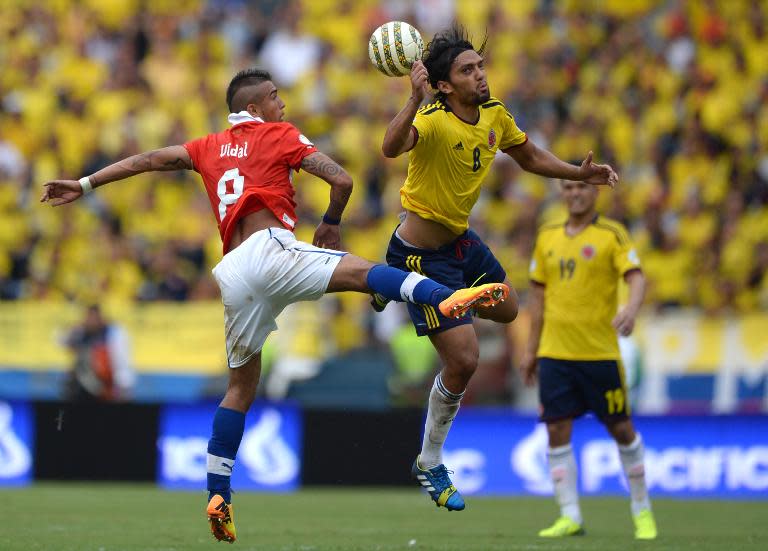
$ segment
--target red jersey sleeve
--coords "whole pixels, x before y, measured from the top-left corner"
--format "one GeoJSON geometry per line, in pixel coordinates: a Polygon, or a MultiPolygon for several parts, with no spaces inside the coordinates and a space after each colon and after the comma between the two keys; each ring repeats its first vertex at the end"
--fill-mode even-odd
{"type": "Polygon", "coordinates": [[[307,138],[296,128],[290,124],[286,124],[284,134],[281,141],[284,159],[291,168],[299,171],[301,163],[305,157],[318,151],[313,143],[307,138]]]}
{"type": "Polygon", "coordinates": [[[203,149],[208,136],[206,136],[188,142],[183,144],[189,155],[192,161],[194,170],[199,173],[201,165],[200,160],[201,156],[201,152],[203,149]]]}

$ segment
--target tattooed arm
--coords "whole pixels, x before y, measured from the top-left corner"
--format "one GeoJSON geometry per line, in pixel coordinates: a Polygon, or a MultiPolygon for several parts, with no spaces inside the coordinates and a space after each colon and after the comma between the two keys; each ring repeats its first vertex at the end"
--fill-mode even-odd
{"type": "Polygon", "coordinates": [[[323,153],[315,152],[304,158],[301,164],[302,169],[324,180],[331,186],[329,206],[323,218],[323,222],[319,225],[314,235],[313,244],[320,247],[339,249],[341,245],[339,226],[342,215],[353,189],[353,181],[347,172],[338,164],[323,153]]]}
{"type": "Polygon", "coordinates": [[[135,155],[117,162],[98,171],[88,178],[94,188],[110,182],[123,179],[140,173],[152,171],[167,171],[193,168],[191,159],[185,147],[179,145],[175,145],[135,155]]]}
{"type": "Polygon", "coordinates": [[[307,172],[316,176],[326,181],[331,187],[329,207],[326,212],[326,216],[331,219],[340,220],[353,189],[353,182],[350,176],[340,165],[324,154],[320,152],[315,152],[304,158],[301,164],[301,168],[307,172]]]}
{"type": "MultiPolygon", "coordinates": [[[[88,177],[91,187],[95,188],[113,181],[121,180],[140,173],[152,171],[166,171],[184,169],[193,169],[193,163],[185,147],[179,145],[175,145],[135,155],[121,160],[100,170],[88,177]]],[[[83,195],[83,188],[78,180],[55,180],[46,183],[44,192],[40,200],[42,202],[50,202],[54,206],[71,202],[83,195]]]]}

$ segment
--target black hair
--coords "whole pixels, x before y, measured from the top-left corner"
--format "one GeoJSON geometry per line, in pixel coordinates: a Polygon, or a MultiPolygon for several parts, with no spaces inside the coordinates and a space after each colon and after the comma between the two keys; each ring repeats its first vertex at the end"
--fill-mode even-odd
{"type": "Polygon", "coordinates": [[[436,34],[428,44],[422,60],[428,72],[430,84],[436,90],[438,81],[449,81],[449,75],[452,64],[458,55],[467,50],[473,50],[483,56],[488,37],[485,36],[480,47],[476,49],[471,42],[465,27],[455,21],[450,28],[436,34]]]}
{"type": "MultiPolygon", "coordinates": [[[[272,80],[271,74],[267,71],[255,68],[250,68],[238,72],[231,80],[227,89],[226,100],[230,112],[235,112],[233,105],[233,101],[234,97],[239,90],[243,88],[260,84],[263,82],[272,80]]],[[[238,108],[238,111],[243,110],[238,108]]]]}

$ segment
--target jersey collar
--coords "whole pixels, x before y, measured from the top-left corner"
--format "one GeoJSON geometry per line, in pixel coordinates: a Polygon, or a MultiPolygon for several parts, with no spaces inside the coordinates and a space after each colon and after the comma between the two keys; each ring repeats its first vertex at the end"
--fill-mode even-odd
{"type": "Polygon", "coordinates": [[[264,120],[258,117],[255,117],[246,111],[241,111],[238,113],[230,113],[228,116],[228,122],[233,126],[244,123],[251,122],[257,122],[264,123],[264,120]]]}
{"type": "Polygon", "coordinates": [[[454,117],[463,123],[471,126],[475,126],[479,123],[481,115],[480,111],[480,107],[478,105],[478,117],[476,121],[472,122],[464,119],[460,117],[452,110],[450,106],[444,99],[439,102],[444,106],[444,110],[449,113],[453,114],[454,117]]]}

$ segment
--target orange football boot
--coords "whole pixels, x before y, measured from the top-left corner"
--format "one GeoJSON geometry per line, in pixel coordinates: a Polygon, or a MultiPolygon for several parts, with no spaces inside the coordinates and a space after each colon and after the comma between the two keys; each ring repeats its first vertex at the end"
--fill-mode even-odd
{"type": "Polygon", "coordinates": [[[236,539],[236,531],[233,518],[233,512],[232,505],[225,502],[222,496],[217,494],[212,497],[207,506],[207,516],[213,536],[219,541],[225,541],[229,543],[234,543],[236,539]]]}
{"type": "Polygon", "coordinates": [[[510,290],[506,284],[500,283],[491,283],[475,287],[458,290],[439,304],[439,310],[445,316],[451,318],[460,318],[471,309],[476,308],[494,307],[498,304],[504,302],[509,295],[510,290]]]}

